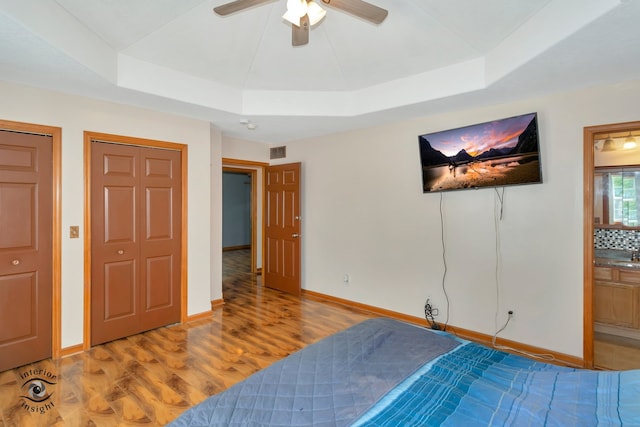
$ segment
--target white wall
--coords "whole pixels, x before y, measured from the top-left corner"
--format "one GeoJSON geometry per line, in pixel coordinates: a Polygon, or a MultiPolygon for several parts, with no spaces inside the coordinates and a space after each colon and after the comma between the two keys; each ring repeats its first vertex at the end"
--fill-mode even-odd
{"type": "Polygon", "coordinates": [[[265,144],[229,137],[224,137],[223,142],[222,153],[223,157],[236,160],[244,160],[256,162],[264,162],[268,163],[270,154],[269,146],[265,144]]]}
{"type": "Polygon", "coordinates": [[[583,351],[582,204],[583,126],[639,120],[640,81],[566,93],[484,108],[434,116],[379,127],[287,144],[287,158],[281,162],[303,162],[303,288],[420,317],[427,295],[440,310],[439,322],[446,319],[446,304],[442,287],[443,267],[439,205],[441,194],[444,214],[444,235],[448,270],[445,286],[450,299],[450,324],[492,335],[505,322],[507,310],[513,309],[516,315],[501,337],[581,357],[583,351]],[[504,218],[498,222],[499,244],[496,248],[496,192],[490,189],[422,194],[417,135],[529,112],[538,112],[544,184],[509,187],[504,190],[504,218]],[[348,285],[342,281],[346,273],[352,278],[348,285]]]}
{"type": "Polygon", "coordinates": [[[211,225],[210,254],[209,260],[211,277],[210,290],[210,301],[218,301],[222,299],[222,191],[222,153],[223,139],[221,131],[211,124],[211,173],[210,177],[211,187],[211,197],[209,198],[210,208],[210,216],[209,221],[211,225]]]}
{"type": "Polygon", "coordinates": [[[62,312],[62,348],[82,343],[83,337],[83,258],[84,179],[83,172],[83,134],[84,130],[188,144],[188,280],[188,314],[195,314],[209,310],[211,275],[209,266],[210,256],[210,211],[211,185],[208,179],[201,178],[211,176],[210,163],[211,144],[213,140],[209,123],[125,106],[0,82],[0,118],[10,120],[58,127],[62,128],[62,312]],[[79,239],[70,239],[68,231],[70,225],[80,225],[82,234],[79,239]]]}
{"type": "MultiPolygon", "coordinates": [[[[639,119],[640,82],[632,82],[521,101],[502,105],[423,118],[390,125],[287,144],[287,162],[303,161],[303,288],[421,317],[425,298],[429,295],[445,319],[446,306],[441,284],[443,269],[439,211],[440,195],[421,193],[417,135],[537,110],[539,116],[544,184],[506,188],[503,218],[500,222],[500,261],[497,285],[494,219],[496,196],[492,190],[462,191],[443,194],[444,228],[448,269],[446,288],[451,300],[449,323],[491,335],[503,323],[508,309],[515,309],[515,319],[500,336],[582,357],[582,127],[639,119]],[[352,282],[346,286],[341,279],[348,272],[352,282]],[[499,302],[499,317],[494,316],[499,302]]],[[[62,344],[65,348],[82,342],[83,276],[83,238],[70,240],[66,231],[70,225],[83,225],[83,130],[185,143],[189,145],[189,264],[188,313],[194,314],[209,310],[209,300],[221,298],[221,178],[221,157],[267,162],[269,149],[254,142],[225,140],[215,127],[205,122],[0,82],[0,118],[62,127],[62,237],[62,344]]]]}

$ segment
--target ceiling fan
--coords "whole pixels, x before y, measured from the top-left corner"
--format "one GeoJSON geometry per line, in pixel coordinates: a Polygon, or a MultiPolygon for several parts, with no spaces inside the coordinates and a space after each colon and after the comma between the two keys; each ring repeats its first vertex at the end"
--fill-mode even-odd
{"type": "MultiPolygon", "coordinates": [[[[298,46],[307,44],[309,40],[309,31],[311,26],[322,20],[326,13],[314,0],[287,0],[287,10],[283,16],[284,19],[292,23],[292,46],[298,46]]],[[[388,11],[379,7],[362,0],[320,0],[325,4],[340,10],[351,14],[378,25],[388,16],[388,11]]],[[[236,0],[217,7],[213,9],[216,14],[224,16],[266,3],[274,1],[272,0],[236,0]]]]}

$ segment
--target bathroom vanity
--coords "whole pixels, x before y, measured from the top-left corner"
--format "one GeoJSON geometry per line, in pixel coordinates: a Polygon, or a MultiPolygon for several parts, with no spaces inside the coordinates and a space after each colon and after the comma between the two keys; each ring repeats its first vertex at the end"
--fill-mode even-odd
{"type": "Polygon", "coordinates": [[[594,270],[594,318],[596,330],[607,333],[624,336],[631,338],[640,338],[640,261],[632,260],[631,251],[613,250],[596,250],[596,254],[594,270]]]}

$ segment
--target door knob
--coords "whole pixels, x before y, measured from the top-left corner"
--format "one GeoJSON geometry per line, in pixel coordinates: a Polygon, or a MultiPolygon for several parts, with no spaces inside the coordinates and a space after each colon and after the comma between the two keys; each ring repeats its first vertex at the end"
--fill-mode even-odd
{"type": "Polygon", "coordinates": [[[19,265],[20,264],[20,260],[16,259],[12,260],[11,264],[15,266],[19,265]]]}
{"type": "Polygon", "coordinates": [[[294,238],[298,238],[299,236],[299,234],[297,233],[293,233],[292,236],[294,238]]]}
{"type": "Polygon", "coordinates": [[[121,249],[116,252],[120,255],[123,255],[124,254],[124,250],[121,249]]]}

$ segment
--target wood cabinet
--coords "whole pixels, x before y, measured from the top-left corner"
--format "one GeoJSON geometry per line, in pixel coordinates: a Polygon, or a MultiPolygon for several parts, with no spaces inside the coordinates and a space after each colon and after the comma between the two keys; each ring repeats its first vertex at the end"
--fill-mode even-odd
{"type": "Polygon", "coordinates": [[[599,323],[618,326],[627,328],[640,329],[640,270],[610,267],[595,267],[594,274],[595,281],[594,294],[594,320],[599,323]]]}

